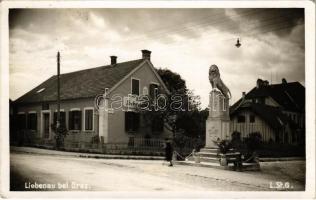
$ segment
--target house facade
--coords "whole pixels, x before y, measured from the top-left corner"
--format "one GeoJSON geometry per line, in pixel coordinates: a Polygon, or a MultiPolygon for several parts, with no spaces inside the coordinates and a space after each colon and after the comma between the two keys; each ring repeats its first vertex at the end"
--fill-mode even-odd
{"type": "MultiPolygon", "coordinates": [[[[139,95],[150,96],[170,93],[156,71],[150,60],[151,52],[147,50],[142,50],[142,59],[119,63],[117,63],[117,56],[111,56],[111,64],[109,65],[63,74],[60,75],[60,123],[65,125],[69,135],[65,138],[65,144],[77,143],[88,144],[96,140],[105,144],[127,144],[134,145],[136,138],[143,138],[164,139],[170,137],[171,132],[165,129],[164,123],[162,119],[158,119],[149,127],[145,124],[145,120],[135,107],[135,103],[137,104],[139,95]]],[[[57,118],[57,76],[53,76],[18,99],[14,102],[16,123],[11,131],[17,138],[21,138],[21,134],[27,133],[28,137],[34,140],[38,143],[47,144],[54,144],[54,132],[52,128],[55,126],[57,118]]]]}
{"type": "Polygon", "coordinates": [[[257,85],[248,93],[243,92],[242,96],[230,109],[231,122],[230,126],[231,132],[236,131],[241,133],[242,138],[248,137],[249,134],[256,132],[260,133],[264,142],[271,142],[287,144],[300,144],[304,142],[305,138],[305,88],[298,82],[287,82],[284,78],[280,84],[271,84],[258,78],[257,85]]]}

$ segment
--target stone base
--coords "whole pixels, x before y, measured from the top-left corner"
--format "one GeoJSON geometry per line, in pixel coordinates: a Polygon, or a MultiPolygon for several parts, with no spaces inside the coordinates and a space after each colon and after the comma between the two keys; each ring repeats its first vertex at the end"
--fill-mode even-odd
{"type": "MultiPolygon", "coordinates": [[[[244,163],[243,162],[242,167],[236,167],[233,162],[227,163],[229,164],[225,166],[221,165],[221,158],[222,154],[219,153],[219,149],[217,148],[202,148],[201,150],[190,157],[185,161],[178,162],[178,163],[183,164],[195,166],[210,167],[214,168],[230,170],[243,171],[256,171],[260,170],[260,167],[259,163],[244,163]]],[[[227,152],[229,153],[225,155],[227,156],[234,157],[235,155],[233,154],[239,154],[235,152],[227,152]]]]}
{"type": "Polygon", "coordinates": [[[206,141],[205,148],[218,148],[216,144],[215,143],[218,139],[222,140],[231,138],[230,137],[229,130],[229,125],[230,121],[229,120],[217,119],[212,119],[210,118],[206,120],[206,141]]]}

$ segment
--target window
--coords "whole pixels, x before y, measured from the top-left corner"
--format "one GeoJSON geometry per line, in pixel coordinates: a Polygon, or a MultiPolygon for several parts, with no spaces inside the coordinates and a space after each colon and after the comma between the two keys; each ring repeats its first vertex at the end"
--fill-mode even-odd
{"type": "Polygon", "coordinates": [[[237,118],[237,122],[240,123],[244,123],[245,121],[245,116],[243,115],[239,115],[237,118]]]}
{"type": "Polygon", "coordinates": [[[139,93],[139,89],[140,83],[139,85],[139,80],[135,79],[132,79],[132,91],[131,91],[133,95],[139,95],[140,91],[139,93]]]}
{"type": "MultiPolygon", "coordinates": [[[[66,125],[66,113],[64,111],[60,111],[60,124],[64,126],[66,125]]],[[[53,123],[56,123],[57,121],[57,112],[54,112],[54,119],[53,123]]]]}
{"type": "Polygon", "coordinates": [[[161,116],[157,116],[153,118],[152,125],[152,131],[155,132],[161,132],[163,131],[164,123],[163,118],[161,116]]]}
{"type": "Polygon", "coordinates": [[[254,123],[255,121],[255,115],[250,115],[250,123],[254,123]]]}
{"type": "Polygon", "coordinates": [[[45,139],[51,138],[50,137],[50,127],[51,123],[50,120],[51,122],[50,116],[50,112],[43,112],[42,115],[42,124],[43,130],[42,128],[42,133],[45,139]]]}
{"type": "Polygon", "coordinates": [[[18,124],[18,128],[21,130],[26,129],[26,114],[18,114],[18,120],[17,118],[18,124]]]}
{"type": "Polygon", "coordinates": [[[69,111],[69,130],[81,130],[81,112],[80,110],[77,110],[73,111],[69,111]]]}
{"type": "Polygon", "coordinates": [[[134,132],[138,130],[140,121],[140,115],[139,113],[131,112],[125,112],[125,130],[128,132],[134,132]]]}
{"type": "Polygon", "coordinates": [[[37,113],[29,113],[28,116],[28,129],[33,130],[37,130],[37,113]]]}
{"type": "Polygon", "coordinates": [[[85,116],[84,114],[85,118],[85,130],[93,130],[93,109],[85,109],[85,116]]]}
{"type": "Polygon", "coordinates": [[[158,85],[153,83],[151,85],[150,83],[149,90],[150,90],[149,93],[151,99],[155,99],[153,98],[157,97],[158,93],[158,85]]]}

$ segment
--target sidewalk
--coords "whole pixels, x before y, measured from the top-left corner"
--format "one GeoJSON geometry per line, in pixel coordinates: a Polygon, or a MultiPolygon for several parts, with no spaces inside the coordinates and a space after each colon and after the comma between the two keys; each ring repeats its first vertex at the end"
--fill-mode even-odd
{"type": "Polygon", "coordinates": [[[20,152],[34,154],[48,155],[61,156],[79,157],[88,158],[107,159],[124,159],[143,160],[164,160],[164,157],[158,156],[151,156],[121,155],[113,155],[105,154],[85,153],[73,152],[61,151],[44,149],[29,147],[19,147],[11,146],[10,149],[11,152],[20,152]]]}
{"type": "MultiPolygon", "coordinates": [[[[32,147],[21,147],[11,146],[9,151],[20,152],[29,153],[33,154],[52,155],[79,157],[89,158],[106,159],[121,159],[152,160],[164,160],[164,157],[160,156],[149,156],[129,155],[113,155],[107,154],[87,153],[73,152],[63,151],[51,150],[32,147]]],[[[289,161],[305,161],[305,157],[281,157],[279,158],[259,158],[260,162],[270,162],[289,161]]]]}

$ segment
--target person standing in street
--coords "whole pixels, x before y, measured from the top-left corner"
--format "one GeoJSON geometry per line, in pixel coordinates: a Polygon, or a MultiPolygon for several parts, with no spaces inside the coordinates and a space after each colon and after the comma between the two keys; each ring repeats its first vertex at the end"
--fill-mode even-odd
{"type": "Polygon", "coordinates": [[[170,162],[169,166],[173,166],[172,158],[173,154],[173,148],[172,144],[169,140],[166,142],[165,153],[166,160],[170,162]]]}

